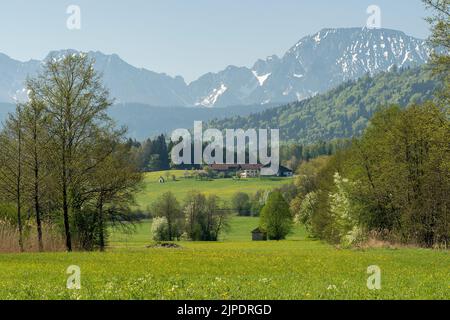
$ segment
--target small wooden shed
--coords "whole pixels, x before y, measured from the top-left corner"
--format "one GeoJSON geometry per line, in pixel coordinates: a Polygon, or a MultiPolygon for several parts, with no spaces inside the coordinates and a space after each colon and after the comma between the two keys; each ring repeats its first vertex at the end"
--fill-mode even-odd
{"type": "Polygon", "coordinates": [[[262,228],[259,227],[252,231],[252,240],[255,241],[267,241],[267,232],[262,229],[262,228]]]}

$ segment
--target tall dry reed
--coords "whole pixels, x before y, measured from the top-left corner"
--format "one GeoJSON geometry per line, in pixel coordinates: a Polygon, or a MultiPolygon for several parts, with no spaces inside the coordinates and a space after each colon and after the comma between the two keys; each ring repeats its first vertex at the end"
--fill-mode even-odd
{"type": "MultiPolygon", "coordinates": [[[[19,239],[19,231],[16,227],[4,221],[0,221],[0,253],[13,253],[20,252],[19,239]]],[[[42,228],[43,238],[43,248],[45,252],[50,252],[65,251],[65,243],[64,238],[56,228],[50,224],[43,224],[42,228]]],[[[37,232],[36,228],[32,225],[26,225],[24,228],[23,236],[24,252],[39,252],[37,232]]]]}

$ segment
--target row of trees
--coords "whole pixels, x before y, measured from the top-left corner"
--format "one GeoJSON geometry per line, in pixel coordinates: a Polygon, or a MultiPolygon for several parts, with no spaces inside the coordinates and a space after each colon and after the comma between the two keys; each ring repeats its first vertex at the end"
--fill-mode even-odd
{"type": "Polygon", "coordinates": [[[171,192],[164,193],[155,203],[152,210],[154,217],[152,225],[152,232],[155,240],[160,241],[168,241],[179,240],[182,238],[194,241],[217,241],[221,232],[227,229],[229,218],[231,212],[223,207],[219,198],[215,195],[206,195],[193,191],[188,194],[182,206],[171,192]]]}
{"type": "MultiPolygon", "coordinates": [[[[169,170],[170,168],[185,169],[201,169],[203,165],[182,165],[176,166],[171,162],[170,155],[173,145],[165,135],[161,134],[153,139],[148,139],[143,143],[130,139],[127,141],[127,145],[132,149],[132,157],[137,163],[140,170],[144,172],[169,170]]],[[[280,148],[280,158],[282,163],[291,169],[295,170],[301,162],[315,158],[322,155],[331,155],[344,148],[349,145],[351,141],[347,139],[338,139],[328,142],[320,142],[306,145],[293,143],[283,144],[280,148]]],[[[225,148],[223,154],[226,155],[225,148]]],[[[213,177],[213,172],[209,177],[213,177]]]]}
{"type": "Polygon", "coordinates": [[[10,115],[0,134],[0,201],[8,208],[14,208],[15,217],[11,217],[11,210],[0,212],[0,219],[6,220],[18,228],[20,249],[24,251],[24,220],[34,220],[39,249],[43,251],[44,245],[43,223],[61,226],[67,250],[71,251],[75,245],[81,249],[105,248],[107,233],[107,222],[112,221],[120,221],[124,219],[133,201],[133,194],[139,186],[141,175],[130,159],[130,148],[123,140],[124,130],[115,130],[115,125],[106,115],[106,111],[112,102],[108,96],[108,92],[102,85],[100,77],[94,72],[93,63],[85,54],[53,57],[47,61],[41,73],[36,78],[27,80],[28,101],[18,105],[15,113],[10,115]]]}
{"type": "Polygon", "coordinates": [[[285,144],[280,147],[280,157],[283,164],[295,171],[302,162],[308,161],[315,158],[326,155],[332,155],[339,151],[348,147],[351,143],[351,139],[337,139],[327,142],[323,141],[311,144],[303,144],[291,143],[285,144]]]}
{"type": "Polygon", "coordinates": [[[337,244],[352,245],[365,240],[371,234],[382,239],[428,247],[437,246],[448,246],[450,239],[450,123],[445,110],[432,103],[421,105],[415,105],[403,110],[394,106],[379,112],[372,120],[370,126],[362,138],[354,141],[352,147],[331,157],[323,157],[312,161],[301,166],[297,183],[299,194],[291,203],[291,208],[298,221],[306,225],[311,234],[337,244]]]}
{"type": "Polygon", "coordinates": [[[256,217],[260,216],[263,208],[267,202],[271,193],[274,191],[280,192],[288,203],[297,195],[297,189],[294,184],[290,183],[291,184],[285,184],[280,187],[276,189],[271,191],[266,189],[262,189],[257,191],[252,195],[242,192],[238,192],[233,195],[230,202],[232,210],[240,216],[252,216],[256,217]]]}
{"type": "Polygon", "coordinates": [[[137,163],[140,170],[144,172],[169,170],[171,165],[170,160],[169,149],[172,145],[167,143],[166,135],[160,135],[152,139],[148,138],[145,142],[141,143],[133,140],[129,140],[128,143],[132,148],[132,153],[133,157],[137,163]]]}
{"type": "MultiPolygon", "coordinates": [[[[178,201],[174,195],[170,192],[164,193],[155,203],[152,210],[154,217],[152,225],[152,233],[155,241],[171,241],[183,239],[195,241],[217,241],[220,234],[228,229],[229,225],[229,218],[235,209],[225,208],[218,197],[214,195],[207,195],[194,191],[189,193],[182,206],[178,201]]],[[[261,205],[260,220],[260,227],[267,232],[269,239],[276,240],[282,240],[291,232],[293,225],[293,216],[290,211],[288,203],[280,190],[275,190],[271,192],[267,192],[267,197],[261,205]]]]}

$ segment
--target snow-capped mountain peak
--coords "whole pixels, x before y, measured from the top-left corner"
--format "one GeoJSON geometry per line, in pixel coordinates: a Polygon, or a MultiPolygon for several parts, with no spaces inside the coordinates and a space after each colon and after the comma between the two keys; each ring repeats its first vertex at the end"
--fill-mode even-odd
{"type": "MultiPolygon", "coordinates": [[[[89,56],[95,59],[95,68],[103,74],[105,84],[116,101],[142,103],[157,106],[187,106],[222,107],[234,105],[281,103],[304,99],[332,88],[345,81],[358,78],[367,73],[373,75],[380,72],[392,70],[393,66],[404,67],[423,64],[427,62],[431,52],[425,41],[409,36],[402,32],[387,29],[347,28],[332,29],[328,28],[301,39],[281,57],[274,55],[258,60],[251,68],[230,66],[217,73],[208,73],[187,85],[182,77],[171,77],[167,75],[132,66],[115,54],[107,55],[100,52],[88,52],[89,56]]],[[[28,75],[32,76],[42,68],[42,62],[34,60],[27,62],[20,62],[0,53],[0,102],[12,102],[23,94],[24,81],[28,75]]],[[[69,54],[78,54],[77,50],[52,51],[46,58],[56,58],[69,54]]]]}
{"type": "Polygon", "coordinates": [[[327,28],[309,36],[303,37],[280,58],[276,56],[270,56],[264,60],[258,60],[251,69],[241,68],[228,68],[224,71],[208,75],[206,85],[204,77],[191,85],[196,88],[205,85],[209,88],[206,93],[197,98],[198,104],[206,97],[213,95],[222,83],[226,83],[228,89],[226,93],[215,99],[214,106],[225,106],[233,104],[246,104],[283,103],[307,98],[330,89],[345,81],[358,78],[366,74],[372,75],[384,71],[389,71],[393,66],[404,67],[423,64],[427,62],[430,52],[425,41],[408,36],[402,32],[388,29],[346,28],[335,29],[327,28]]]}

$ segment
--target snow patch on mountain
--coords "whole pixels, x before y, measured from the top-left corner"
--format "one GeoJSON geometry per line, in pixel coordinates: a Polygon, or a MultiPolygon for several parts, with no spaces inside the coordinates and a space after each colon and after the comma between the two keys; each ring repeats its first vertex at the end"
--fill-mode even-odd
{"type": "Polygon", "coordinates": [[[271,73],[269,73],[259,76],[257,72],[253,70],[252,72],[253,74],[257,79],[261,87],[262,86],[263,86],[266,80],[270,77],[271,73]]]}
{"type": "Polygon", "coordinates": [[[227,90],[228,88],[222,83],[220,87],[213,90],[213,91],[209,96],[205,97],[204,97],[202,101],[198,103],[196,103],[197,106],[212,107],[215,105],[220,96],[224,94],[227,90]]]}

